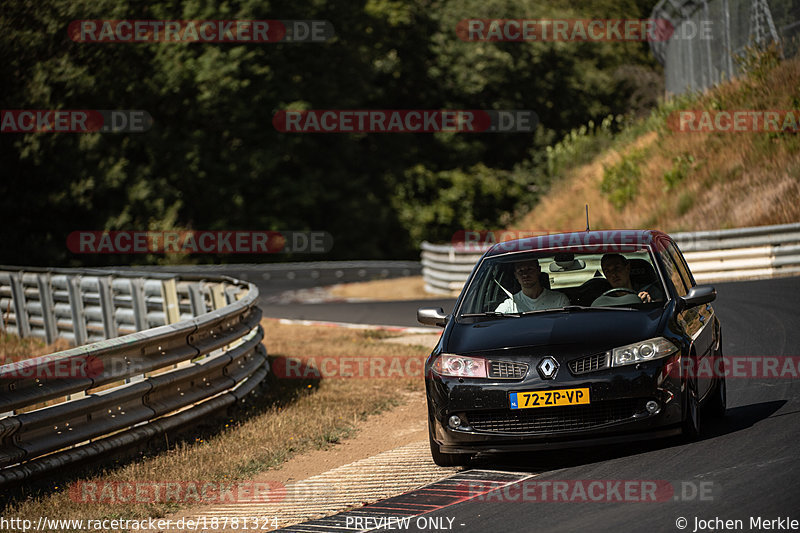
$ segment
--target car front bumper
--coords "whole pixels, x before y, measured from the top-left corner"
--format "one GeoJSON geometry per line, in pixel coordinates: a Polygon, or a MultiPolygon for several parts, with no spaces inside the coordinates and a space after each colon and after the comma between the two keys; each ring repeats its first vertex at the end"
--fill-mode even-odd
{"type": "Polygon", "coordinates": [[[671,375],[665,367],[670,358],[603,370],[576,376],[565,370],[554,380],[543,380],[529,372],[527,378],[516,381],[502,381],[487,379],[463,379],[444,377],[428,371],[426,381],[432,435],[443,453],[465,453],[515,451],[591,446],[678,435],[683,418],[685,393],[680,376],[671,375]],[[513,392],[544,391],[587,387],[590,391],[590,403],[586,405],[511,409],[509,395],[513,392]],[[452,415],[457,415],[462,421],[461,427],[451,428],[447,422],[452,415]],[[648,401],[657,401],[658,409],[650,412],[645,407],[648,401]]]}

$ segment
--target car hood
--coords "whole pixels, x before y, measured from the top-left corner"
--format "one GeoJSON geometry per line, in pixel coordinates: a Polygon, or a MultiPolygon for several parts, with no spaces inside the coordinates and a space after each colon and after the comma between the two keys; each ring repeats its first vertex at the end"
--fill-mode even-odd
{"type": "Polygon", "coordinates": [[[579,350],[604,350],[658,336],[662,317],[665,312],[664,307],[651,310],[585,310],[565,312],[555,312],[477,321],[473,323],[453,323],[441,348],[448,353],[468,354],[478,352],[504,351],[515,348],[552,347],[559,345],[579,350]]]}

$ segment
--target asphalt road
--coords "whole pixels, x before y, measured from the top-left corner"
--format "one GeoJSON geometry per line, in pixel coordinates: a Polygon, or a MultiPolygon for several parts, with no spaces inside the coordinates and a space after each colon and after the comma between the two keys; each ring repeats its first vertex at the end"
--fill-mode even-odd
{"type": "MultiPolygon", "coordinates": [[[[714,531],[723,531],[726,524],[712,520],[742,520],[726,530],[751,531],[751,518],[773,519],[788,518],[800,521],[800,379],[732,379],[728,380],[728,416],[723,420],[706,423],[704,439],[690,444],[676,438],[654,442],[579,450],[477,457],[470,468],[536,474],[535,481],[613,480],[662,480],[670,483],[675,493],[665,500],[653,503],[631,502],[556,502],[522,501],[520,487],[508,488],[442,508],[424,515],[428,518],[440,518],[456,532],[522,532],[669,531],[695,531],[695,519],[710,520],[714,531]],[[675,526],[680,517],[687,520],[685,530],[675,526]]],[[[723,351],[727,356],[760,355],[800,356],[800,313],[797,302],[800,291],[800,277],[762,281],[716,284],[719,296],[714,306],[723,324],[723,351]]],[[[375,304],[321,304],[304,309],[285,307],[291,313],[303,313],[305,318],[403,325],[413,325],[414,312],[421,302],[392,302],[375,304]]],[[[410,530],[417,531],[416,522],[412,519],[410,530]]],[[[785,520],[771,529],[791,524],[785,520]]],[[[440,531],[444,529],[421,529],[425,531],[440,531]]],[[[271,307],[266,315],[277,312],[271,307]]]]}
{"type": "Polygon", "coordinates": [[[416,310],[420,307],[441,307],[448,313],[452,311],[455,301],[454,297],[441,299],[406,301],[356,302],[331,302],[311,304],[294,303],[288,304],[274,304],[259,302],[259,306],[262,310],[263,316],[268,317],[340,322],[364,324],[401,326],[405,327],[420,326],[416,319],[416,310]]]}

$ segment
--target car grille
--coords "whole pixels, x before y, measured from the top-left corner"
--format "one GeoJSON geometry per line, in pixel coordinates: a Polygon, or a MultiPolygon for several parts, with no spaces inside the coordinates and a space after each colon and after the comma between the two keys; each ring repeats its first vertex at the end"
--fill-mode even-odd
{"type": "Polygon", "coordinates": [[[625,421],[633,417],[634,413],[643,408],[641,400],[626,399],[605,401],[583,406],[565,406],[516,410],[504,410],[469,413],[467,417],[472,428],[478,431],[512,433],[529,433],[587,429],[608,424],[625,421]]]}
{"type": "Polygon", "coordinates": [[[606,368],[607,364],[607,355],[604,351],[603,353],[594,354],[569,361],[568,363],[570,370],[573,374],[582,374],[606,368]]]}
{"type": "Polygon", "coordinates": [[[526,375],[528,367],[527,363],[523,363],[500,361],[490,361],[489,378],[508,379],[521,379],[526,375]]]}

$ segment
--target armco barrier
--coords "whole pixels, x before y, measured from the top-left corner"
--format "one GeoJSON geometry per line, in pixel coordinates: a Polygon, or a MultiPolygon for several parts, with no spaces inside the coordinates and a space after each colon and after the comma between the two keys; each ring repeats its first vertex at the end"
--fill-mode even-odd
{"type": "MultiPolygon", "coordinates": [[[[724,281],[767,278],[800,274],[800,223],[735,229],[671,234],[684,254],[695,278],[698,282],[724,281]]],[[[466,251],[457,249],[451,245],[440,245],[423,242],[421,257],[426,291],[439,294],[457,294],[462,288],[473,268],[488,246],[483,247],[480,251],[466,251]]]]}
{"type": "Polygon", "coordinates": [[[157,435],[205,417],[209,413],[242,400],[265,378],[269,369],[262,341],[261,312],[255,304],[258,294],[256,286],[226,277],[155,274],[109,271],[15,269],[0,267],[0,302],[3,328],[9,332],[46,339],[64,338],[78,344],[88,341],[98,341],[49,355],[0,366],[0,486],[152,438],[157,435]]]}

